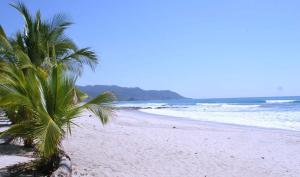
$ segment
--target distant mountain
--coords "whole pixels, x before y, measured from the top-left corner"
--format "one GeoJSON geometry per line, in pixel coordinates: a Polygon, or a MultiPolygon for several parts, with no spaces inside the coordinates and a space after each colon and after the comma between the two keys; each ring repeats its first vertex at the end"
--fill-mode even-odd
{"type": "Polygon", "coordinates": [[[100,85],[96,85],[92,86],[88,85],[89,86],[77,86],[79,89],[88,94],[90,98],[92,98],[103,92],[108,91],[114,93],[118,100],[119,101],[125,101],[146,100],[158,100],[177,99],[182,99],[186,97],[184,97],[175,92],[167,90],[144,90],[138,87],[131,88],[127,87],[113,86],[100,85]]]}

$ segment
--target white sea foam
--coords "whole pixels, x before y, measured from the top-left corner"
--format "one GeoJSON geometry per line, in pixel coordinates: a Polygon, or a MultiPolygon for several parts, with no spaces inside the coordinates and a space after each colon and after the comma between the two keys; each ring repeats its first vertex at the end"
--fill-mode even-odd
{"type": "Polygon", "coordinates": [[[276,103],[290,103],[298,101],[296,100],[267,100],[264,102],[273,104],[276,103]]]}
{"type": "Polygon", "coordinates": [[[216,111],[206,110],[204,111],[198,108],[192,107],[187,108],[179,108],[171,109],[173,108],[159,109],[142,109],[141,111],[149,113],[170,116],[186,118],[196,120],[208,121],[224,123],[243,125],[260,127],[271,128],[275,128],[293,130],[300,130],[300,112],[285,111],[279,112],[281,111],[240,111],[236,112],[230,111],[216,111]]]}
{"type": "Polygon", "coordinates": [[[214,107],[221,106],[224,104],[220,103],[198,103],[196,105],[203,106],[207,106],[214,107]]]}
{"type": "Polygon", "coordinates": [[[261,106],[259,105],[241,105],[227,104],[223,104],[225,105],[221,105],[226,108],[226,107],[229,108],[256,108],[261,106]]]}
{"type": "Polygon", "coordinates": [[[165,103],[120,103],[115,105],[116,107],[125,108],[123,107],[128,108],[140,108],[142,109],[149,108],[156,109],[154,108],[164,107],[168,104],[165,103]]]}
{"type": "Polygon", "coordinates": [[[181,102],[177,104],[165,102],[165,103],[138,102],[128,103],[119,103],[115,106],[120,107],[128,107],[135,108],[139,109],[144,112],[155,114],[170,116],[186,118],[196,120],[208,121],[224,123],[243,125],[262,127],[271,128],[278,128],[283,129],[296,130],[300,131],[300,110],[298,104],[293,104],[293,107],[279,106],[278,105],[295,102],[298,100],[286,99],[280,99],[274,100],[265,100],[265,103],[261,103],[261,101],[246,104],[244,103],[203,103],[181,102]]]}
{"type": "Polygon", "coordinates": [[[259,108],[262,105],[250,104],[236,104],[218,103],[198,103],[194,106],[190,106],[194,109],[204,110],[213,111],[239,111],[253,109],[259,108]]]}

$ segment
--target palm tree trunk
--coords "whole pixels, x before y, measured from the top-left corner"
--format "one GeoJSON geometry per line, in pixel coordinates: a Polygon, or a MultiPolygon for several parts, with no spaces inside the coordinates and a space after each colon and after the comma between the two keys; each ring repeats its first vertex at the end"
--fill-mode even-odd
{"type": "Polygon", "coordinates": [[[33,146],[33,140],[31,138],[27,138],[25,139],[24,140],[24,147],[32,148],[33,146]]]}
{"type": "Polygon", "coordinates": [[[63,152],[60,152],[59,163],[58,168],[52,173],[51,177],[62,177],[60,176],[67,177],[71,177],[72,175],[72,165],[71,160],[69,156],[63,152]]]}

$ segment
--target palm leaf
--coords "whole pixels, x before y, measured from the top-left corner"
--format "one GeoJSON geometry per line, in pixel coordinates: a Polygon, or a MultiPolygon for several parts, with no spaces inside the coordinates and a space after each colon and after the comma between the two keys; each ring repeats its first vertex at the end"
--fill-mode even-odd
{"type": "Polygon", "coordinates": [[[95,114],[100,119],[103,124],[107,123],[109,119],[113,114],[113,108],[111,104],[112,102],[116,100],[115,96],[111,93],[109,92],[105,92],[94,98],[88,102],[83,105],[83,107],[89,110],[95,114]]]}

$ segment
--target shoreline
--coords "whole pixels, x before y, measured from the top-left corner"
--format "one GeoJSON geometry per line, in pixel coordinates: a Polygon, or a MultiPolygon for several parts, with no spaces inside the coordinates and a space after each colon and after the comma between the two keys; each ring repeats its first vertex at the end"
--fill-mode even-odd
{"type": "Polygon", "coordinates": [[[242,126],[200,121],[196,124],[192,121],[176,121],[178,118],[173,119],[136,111],[128,110],[119,110],[115,112],[117,116],[106,125],[102,126],[99,120],[93,116],[89,117],[90,113],[86,112],[75,123],[81,127],[74,127],[72,135],[67,137],[63,142],[63,147],[72,160],[73,166],[73,176],[134,177],[139,177],[143,176],[150,177],[179,177],[183,176],[188,177],[203,176],[210,177],[266,177],[297,177],[300,172],[300,132],[242,126]]]}
{"type": "Polygon", "coordinates": [[[255,129],[263,131],[271,131],[280,132],[278,131],[285,132],[291,132],[299,133],[300,135],[300,130],[295,130],[279,128],[272,128],[256,126],[247,125],[228,123],[212,121],[198,120],[197,120],[190,118],[185,117],[181,117],[162,115],[144,112],[137,109],[124,109],[118,111],[134,112],[137,114],[141,114],[141,116],[145,115],[151,117],[151,116],[156,119],[162,119],[172,121],[176,121],[184,123],[194,124],[198,124],[202,125],[205,124],[209,126],[229,126],[233,128],[240,128],[251,129],[255,129]]]}

